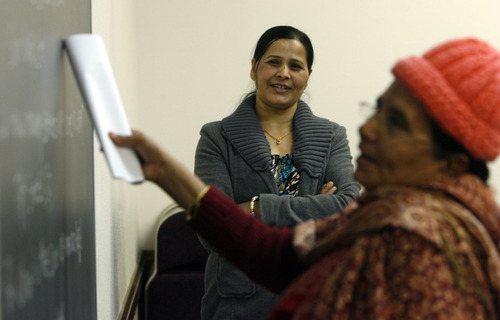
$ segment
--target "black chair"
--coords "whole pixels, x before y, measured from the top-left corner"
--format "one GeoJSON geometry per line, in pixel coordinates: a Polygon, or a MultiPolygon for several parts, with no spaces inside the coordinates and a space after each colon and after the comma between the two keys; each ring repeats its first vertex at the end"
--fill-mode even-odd
{"type": "Polygon", "coordinates": [[[201,299],[204,292],[204,270],[208,254],[206,250],[201,244],[195,232],[187,226],[182,208],[175,204],[165,209],[157,229],[154,268],[153,273],[146,285],[145,291],[145,304],[146,320],[165,320],[169,319],[182,320],[200,319],[201,299]]]}

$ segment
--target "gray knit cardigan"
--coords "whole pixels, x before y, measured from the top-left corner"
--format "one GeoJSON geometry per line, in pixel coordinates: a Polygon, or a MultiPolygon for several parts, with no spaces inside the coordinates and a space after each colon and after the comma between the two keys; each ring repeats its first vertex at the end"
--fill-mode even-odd
{"type": "MultiPolygon", "coordinates": [[[[300,100],[293,121],[294,127],[293,156],[294,164],[300,174],[300,179],[298,196],[278,195],[278,189],[273,175],[271,171],[272,159],[269,145],[255,111],[255,97],[249,97],[241,103],[234,113],[220,121],[205,124],[202,128],[195,159],[195,172],[206,184],[213,184],[238,203],[248,202],[255,194],[260,196],[258,203],[262,221],[272,226],[289,227],[311,218],[321,219],[340,210],[358,196],[360,187],[353,178],[353,165],[345,128],[326,119],[315,116],[306,103],[300,100]],[[318,195],[321,187],[329,181],[333,181],[338,190],[332,195],[318,195]]],[[[206,292],[203,300],[202,315],[204,319],[246,319],[262,319],[275,302],[276,297],[257,286],[222,257],[205,244],[209,250],[209,257],[206,268],[205,285],[206,292]]]]}

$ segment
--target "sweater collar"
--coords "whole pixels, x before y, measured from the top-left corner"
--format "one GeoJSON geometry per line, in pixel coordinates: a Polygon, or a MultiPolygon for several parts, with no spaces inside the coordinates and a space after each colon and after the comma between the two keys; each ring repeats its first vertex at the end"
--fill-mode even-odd
{"type": "MultiPolygon", "coordinates": [[[[307,104],[303,101],[299,99],[294,118],[294,148],[293,153],[295,166],[300,170],[304,170],[313,177],[317,177],[321,175],[324,167],[325,153],[328,153],[333,134],[333,130],[330,121],[315,116],[307,104]]],[[[257,171],[265,171],[270,169],[272,165],[272,160],[270,156],[270,147],[267,141],[260,123],[255,111],[255,96],[251,96],[243,101],[237,108],[234,113],[222,120],[222,126],[223,132],[229,141],[253,169],[257,171]]]]}

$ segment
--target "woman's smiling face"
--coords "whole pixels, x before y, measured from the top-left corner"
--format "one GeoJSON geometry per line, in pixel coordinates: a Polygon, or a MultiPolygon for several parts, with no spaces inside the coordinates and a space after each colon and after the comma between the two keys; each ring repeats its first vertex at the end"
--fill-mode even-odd
{"type": "Polygon", "coordinates": [[[259,61],[252,60],[251,78],[255,81],[257,105],[259,107],[285,109],[296,105],[306,88],[310,73],[307,63],[306,49],[299,40],[284,39],[280,39],[273,42],[259,61]]]}
{"type": "Polygon", "coordinates": [[[382,185],[391,184],[414,185],[430,181],[447,172],[447,160],[435,158],[431,130],[430,119],[420,102],[415,99],[411,93],[403,84],[396,80],[378,100],[376,113],[367,120],[359,129],[361,141],[360,146],[361,155],[357,158],[357,167],[355,171],[355,177],[368,191],[382,185]]]}

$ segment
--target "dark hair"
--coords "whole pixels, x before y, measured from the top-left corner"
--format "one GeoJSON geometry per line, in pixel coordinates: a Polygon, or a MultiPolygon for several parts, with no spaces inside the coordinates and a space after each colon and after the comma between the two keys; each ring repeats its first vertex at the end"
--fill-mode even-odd
{"type": "Polygon", "coordinates": [[[487,182],[489,175],[489,170],[486,161],[475,158],[465,149],[463,145],[458,142],[450,135],[443,130],[436,122],[436,121],[429,117],[431,124],[431,131],[434,144],[434,155],[439,159],[443,159],[453,155],[461,153],[466,155],[469,159],[469,167],[467,172],[475,175],[481,179],[485,183],[487,182]]]}
{"type": "Polygon", "coordinates": [[[275,26],[265,31],[259,39],[256,46],[253,57],[255,59],[255,63],[257,66],[261,59],[271,44],[280,39],[286,39],[297,40],[302,43],[306,51],[306,59],[307,63],[308,71],[311,72],[314,58],[314,52],[311,41],[307,35],[303,32],[291,26],[275,26]]]}
{"type": "MultiPolygon", "coordinates": [[[[255,59],[255,69],[258,65],[263,56],[271,44],[278,40],[282,39],[286,39],[297,40],[302,43],[306,51],[306,58],[307,66],[309,73],[311,72],[314,59],[314,52],[311,41],[307,35],[303,32],[291,26],[275,26],[265,31],[261,36],[258,41],[253,55],[253,59],[255,59]]],[[[255,90],[247,93],[243,96],[243,100],[255,96],[255,90]]]]}

